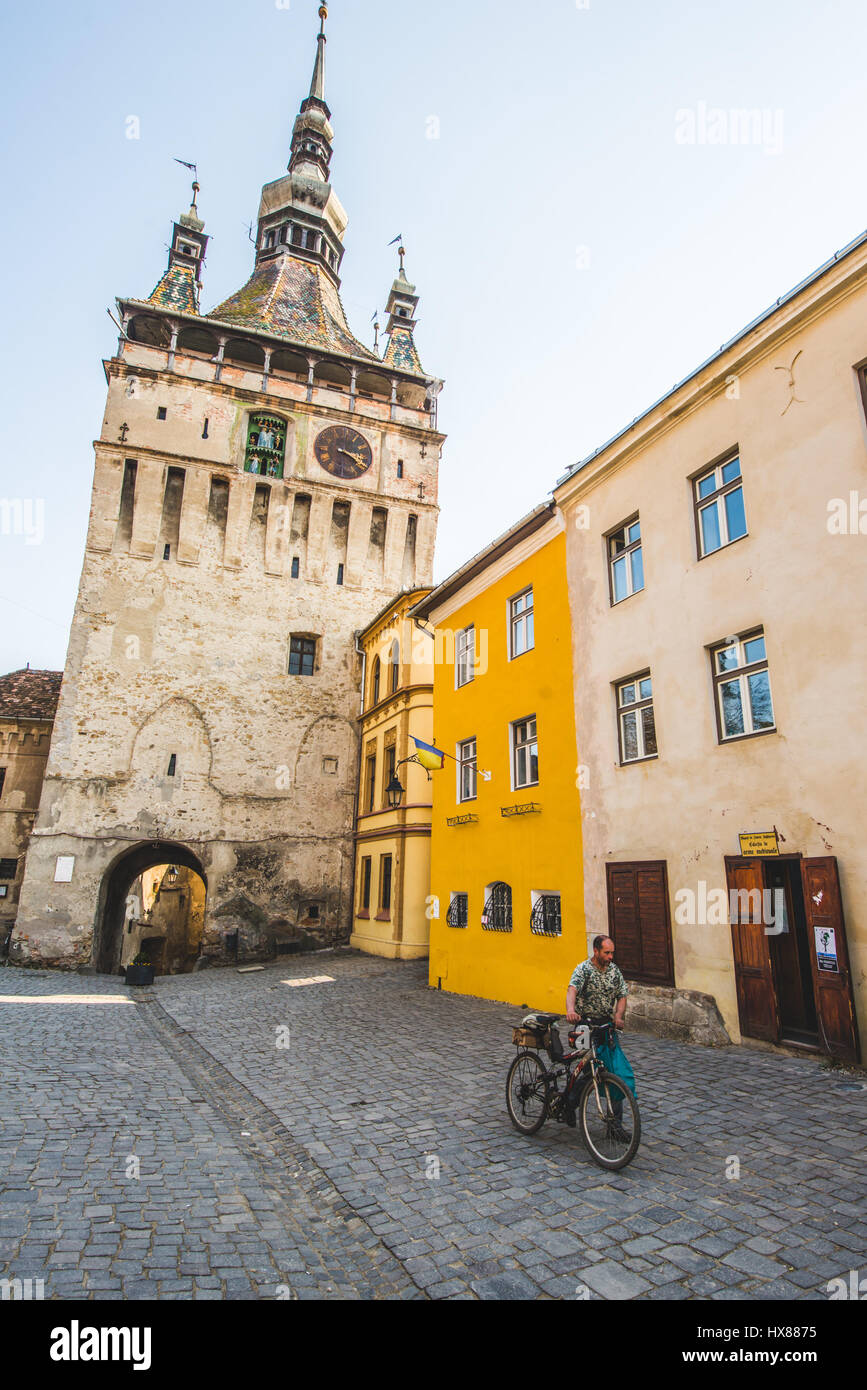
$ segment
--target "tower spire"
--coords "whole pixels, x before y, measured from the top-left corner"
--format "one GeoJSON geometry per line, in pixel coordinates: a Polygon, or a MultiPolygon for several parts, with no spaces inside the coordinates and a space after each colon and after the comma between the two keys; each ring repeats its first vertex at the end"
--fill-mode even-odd
{"type": "Polygon", "coordinates": [[[325,45],[327,41],[325,33],[325,21],[328,15],[327,5],[323,3],[319,7],[320,29],[317,41],[317,52],[309,96],[323,102],[325,98],[325,45]]]}
{"type": "Polygon", "coordinates": [[[327,5],[323,3],[319,6],[320,30],[317,39],[317,51],[309,95],[302,103],[293,130],[289,171],[323,182],[328,182],[332,150],[333,131],[330,124],[330,111],[325,100],[325,22],[328,12],[327,5]]]}

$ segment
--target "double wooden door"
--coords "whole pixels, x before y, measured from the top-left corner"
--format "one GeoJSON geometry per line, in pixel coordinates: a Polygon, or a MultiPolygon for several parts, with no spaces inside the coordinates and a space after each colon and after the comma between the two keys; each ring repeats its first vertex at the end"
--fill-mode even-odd
{"type": "MultiPolygon", "coordinates": [[[[860,1051],[836,857],[803,858],[786,857],[800,872],[792,877],[792,918],[787,928],[795,930],[795,916],[802,913],[805,930],[802,948],[808,954],[819,1046],[828,1054],[843,1061],[858,1062],[860,1051]]],[[[782,1039],[781,995],[793,982],[782,978],[782,957],[772,944],[781,924],[767,908],[773,904],[767,867],[782,861],[726,857],[726,865],[737,996],[742,1034],[776,1043],[782,1039]]]]}

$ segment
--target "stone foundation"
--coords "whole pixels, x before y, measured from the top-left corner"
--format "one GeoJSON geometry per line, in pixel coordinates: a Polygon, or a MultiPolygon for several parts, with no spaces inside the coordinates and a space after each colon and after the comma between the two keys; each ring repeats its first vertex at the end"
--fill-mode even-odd
{"type": "Polygon", "coordinates": [[[696,1043],[712,1047],[729,1046],[732,1042],[713,996],[695,991],[630,983],[627,1008],[626,1023],[629,1031],[696,1043]]]}

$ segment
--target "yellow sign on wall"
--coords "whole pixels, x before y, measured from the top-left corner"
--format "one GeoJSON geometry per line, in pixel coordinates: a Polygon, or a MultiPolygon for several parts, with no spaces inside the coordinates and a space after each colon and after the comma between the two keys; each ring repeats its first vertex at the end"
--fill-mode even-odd
{"type": "Polygon", "coordinates": [[[768,832],[739,833],[740,850],[743,857],[750,857],[775,856],[779,854],[779,848],[776,830],[768,832]]]}

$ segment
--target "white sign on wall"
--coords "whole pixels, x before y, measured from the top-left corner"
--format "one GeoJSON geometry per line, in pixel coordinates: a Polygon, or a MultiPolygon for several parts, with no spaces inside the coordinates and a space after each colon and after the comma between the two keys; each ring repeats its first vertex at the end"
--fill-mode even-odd
{"type": "Polygon", "coordinates": [[[71,882],[73,873],[74,860],[74,856],[57,856],[56,863],[54,882],[71,882]]]}

